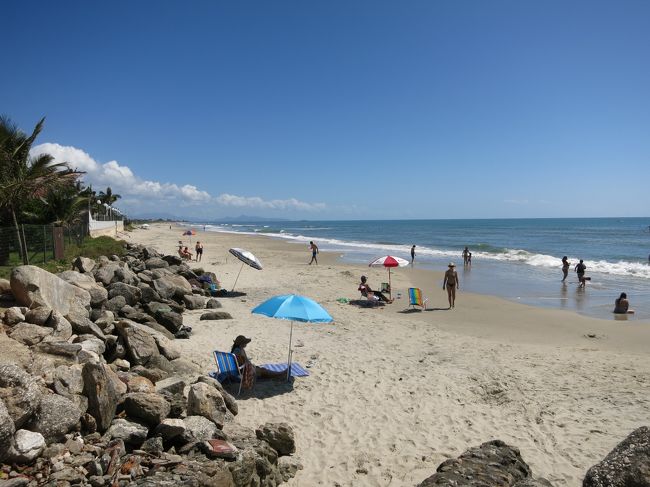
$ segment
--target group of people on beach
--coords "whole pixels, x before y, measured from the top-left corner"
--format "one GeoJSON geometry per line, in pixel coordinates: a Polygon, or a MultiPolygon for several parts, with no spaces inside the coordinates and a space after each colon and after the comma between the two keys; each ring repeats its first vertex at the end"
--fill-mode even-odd
{"type": "MultiPolygon", "coordinates": [[[[194,259],[194,255],[189,250],[188,246],[183,244],[182,240],[179,240],[178,245],[178,252],[179,256],[183,259],[192,260],[194,259]]],[[[203,244],[199,241],[197,241],[195,247],[196,259],[197,263],[201,261],[203,252],[203,244]]]]}

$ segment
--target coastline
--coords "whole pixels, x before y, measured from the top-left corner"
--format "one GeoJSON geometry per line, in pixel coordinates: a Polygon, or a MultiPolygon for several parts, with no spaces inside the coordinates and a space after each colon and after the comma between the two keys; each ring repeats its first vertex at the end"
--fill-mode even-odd
{"type": "MultiPolygon", "coordinates": [[[[268,421],[285,421],[296,428],[298,457],[305,467],[289,485],[412,485],[431,475],[440,462],[486,440],[499,438],[519,448],[526,462],[556,485],[579,485],[584,472],[636,427],[645,424],[649,402],[645,393],[650,367],[647,363],[650,326],[642,321],[623,323],[582,316],[571,311],[542,309],[484,295],[464,294],[462,283],[455,310],[446,310],[446,295],[441,288],[441,273],[407,267],[393,272],[393,290],[402,292],[403,299],[381,309],[363,309],[335,301],[341,297],[356,299],[359,276],[365,274],[375,288],[386,278],[386,270],[339,262],[339,254],[321,252],[318,266],[308,266],[308,249],[269,237],[199,231],[196,237],[205,244],[204,262],[192,264],[214,272],[228,290],[241,266],[227,249],[236,245],[252,251],[266,267],[260,272],[244,266],[236,288],[246,296],[220,299],[234,319],[213,324],[199,321],[199,312],[187,312],[186,323],[194,328],[193,337],[180,343],[186,353],[204,369],[213,370],[210,351],[228,349],[237,334],[252,336],[251,353],[257,363],[286,361],[289,323],[249,314],[252,308],[270,296],[292,292],[308,295],[322,304],[335,319],[335,324],[295,326],[294,331],[294,359],[304,365],[311,361],[310,377],[297,379],[290,390],[267,382],[239,401],[243,420],[253,427],[268,421]],[[405,289],[413,283],[421,287],[432,311],[408,313],[405,289]]],[[[174,254],[183,227],[160,225],[132,232],[127,239],[174,254]]]]}

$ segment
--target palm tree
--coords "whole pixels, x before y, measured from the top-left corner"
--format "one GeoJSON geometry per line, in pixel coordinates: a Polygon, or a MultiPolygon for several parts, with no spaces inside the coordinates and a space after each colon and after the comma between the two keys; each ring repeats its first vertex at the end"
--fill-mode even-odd
{"type": "Polygon", "coordinates": [[[121,195],[112,193],[112,189],[109,187],[107,187],[106,192],[100,191],[98,195],[98,197],[101,202],[110,206],[114,203],[119,199],[121,198],[121,195]]]}
{"type": "Polygon", "coordinates": [[[0,117],[0,208],[8,208],[15,227],[23,263],[28,264],[26,244],[21,237],[17,214],[22,203],[31,199],[43,197],[47,192],[58,188],[62,183],[75,181],[82,172],[74,171],[69,168],[66,163],[53,163],[53,157],[48,154],[42,154],[34,157],[30,156],[30,150],[35,140],[43,128],[44,118],[37,123],[31,135],[25,134],[6,117],[0,117]]]}

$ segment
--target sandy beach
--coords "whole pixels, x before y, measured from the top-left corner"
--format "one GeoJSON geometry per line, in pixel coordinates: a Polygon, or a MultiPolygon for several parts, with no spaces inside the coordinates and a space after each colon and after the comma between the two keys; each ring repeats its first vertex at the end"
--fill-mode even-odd
{"type": "MultiPolygon", "coordinates": [[[[242,247],[254,253],[264,265],[262,272],[244,266],[236,286],[245,296],[219,299],[234,320],[199,321],[201,310],[185,312],[185,324],[194,328],[190,340],[177,340],[187,357],[207,371],[214,370],[211,350],[229,350],[235,336],[242,334],[252,338],[247,352],[257,364],[286,361],[290,323],[250,314],[252,308],[273,295],[295,293],[309,296],[325,307],[335,320],[333,324],[296,324],[294,328],[294,360],[309,367],[310,377],[296,379],[292,385],[273,381],[258,383],[254,391],[240,396],[238,422],[253,428],[268,421],[284,421],[295,427],[298,459],[304,467],[288,485],[295,486],[413,486],[431,475],[442,461],[490,439],[500,439],[518,448],[534,473],[559,486],[579,486],[587,469],[602,458],[634,429],[648,423],[650,372],[650,322],[642,321],[623,322],[590,318],[567,311],[535,308],[492,297],[464,294],[461,286],[455,310],[447,310],[447,295],[441,288],[443,274],[406,267],[392,272],[393,293],[402,292],[402,298],[382,308],[368,309],[338,302],[338,298],[358,299],[359,275],[365,274],[374,288],[387,279],[385,270],[341,263],[335,253],[319,253],[319,265],[307,266],[311,254],[306,247],[264,237],[199,231],[195,238],[204,244],[203,262],[192,265],[216,273],[224,288],[230,289],[241,265],[227,250],[231,247],[242,247]],[[407,311],[406,289],[417,285],[428,299],[428,311],[407,311]]],[[[175,254],[182,227],[157,224],[125,234],[125,240],[151,246],[164,253],[175,254]]]]}

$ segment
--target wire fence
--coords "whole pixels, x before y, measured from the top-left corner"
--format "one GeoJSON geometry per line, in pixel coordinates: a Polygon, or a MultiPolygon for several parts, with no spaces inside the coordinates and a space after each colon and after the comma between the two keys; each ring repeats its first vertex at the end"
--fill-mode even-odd
{"type": "Polygon", "coordinates": [[[19,227],[0,227],[0,271],[10,269],[15,266],[25,264],[45,264],[49,261],[62,258],[65,246],[74,244],[80,246],[88,236],[88,225],[83,223],[65,227],[58,227],[51,225],[19,225],[19,227]]]}

